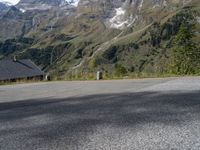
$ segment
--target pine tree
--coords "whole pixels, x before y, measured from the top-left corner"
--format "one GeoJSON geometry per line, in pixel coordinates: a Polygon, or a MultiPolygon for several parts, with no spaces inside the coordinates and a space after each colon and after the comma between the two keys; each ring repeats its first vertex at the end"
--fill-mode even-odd
{"type": "Polygon", "coordinates": [[[178,74],[185,74],[183,75],[190,74],[194,74],[197,72],[199,72],[200,66],[200,51],[199,49],[193,41],[194,34],[193,29],[193,25],[188,23],[183,22],[177,34],[174,39],[173,43],[172,54],[172,69],[173,73],[178,74]]]}

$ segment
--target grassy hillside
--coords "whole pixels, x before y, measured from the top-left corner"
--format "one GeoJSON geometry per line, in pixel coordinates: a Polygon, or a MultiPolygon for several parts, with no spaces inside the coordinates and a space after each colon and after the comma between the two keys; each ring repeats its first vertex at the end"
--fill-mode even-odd
{"type": "Polygon", "coordinates": [[[198,1],[194,0],[191,4],[183,8],[178,7],[174,11],[168,8],[156,9],[146,9],[142,11],[139,17],[140,19],[133,25],[123,30],[107,28],[104,24],[100,15],[102,10],[98,9],[91,9],[81,8],[76,11],[82,12],[78,17],[70,16],[64,16],[55,21],[54,14],[50,14],[51,17],[47,17],[36,28],[32,28],[29,32],[24,35],[27,38],[17,38],[10,40],[2,41],[0,44],[0,58],[7,58],[16,55],[20,58],[27,58],[31,59],[53,77],[57,79],[76,79],[85,78],[83,79],[93,78],[96,71],[103,71],[104,75],[108,78],[127,76],[167,75],[172,74],[170,67],[171,57],[171,50],[174,46],[173,41],[179,31],[180,27],[183,22],[193,22],[194,26],[193,30],[195,34],[192,39],[197,45],[198,50],[200,47],[200,25],[199,21],[200,13],[200,5],[198,1]],[[49,26],[50,21],[53,25],[49,26]]]}

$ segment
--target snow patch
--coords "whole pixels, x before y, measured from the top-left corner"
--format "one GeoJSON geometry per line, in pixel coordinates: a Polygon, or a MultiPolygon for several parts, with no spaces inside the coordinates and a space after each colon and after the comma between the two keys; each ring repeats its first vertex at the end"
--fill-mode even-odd
{"type": "Polygon", "coordinates": [[[50,5],[46,4],[33,5],[33,7],[31,4],[31,6],[24,4],[26,5],[21,5],[20,11],[23,12],[27,11],[40,10],[48,10],[52,8],[50,5]]]}
{"type": "Polygon", "coordinates": [[[167,7],[165,6],[169,6],[167,4],[167,2],[168,1],[164,0],[163,5],[163,6],[167,7]]]}
{"type": "Polygon", "coordinates": [[[160,7],[162,7],[158,4],[155,4],[153,7],[153,8],[160,7]]]}
{"type": "Polygon", "coordinates": [[[19,10],[23,13],[27,12],[26,11],[25,9],[20,8],[19,10]]]}
{"type": "Polygon", "coordinates": [[[12,4],[8,2],[0,0],[0,3],[2,3],[7,6],[12,6],[12,4]]]}
{"type": "Polygon", "coordinates": [[[152,7],[154,8],[159,7],[163,7],[164,5],[164,7],[168,6],[167,3],[167,1],[165,0],[161,3],[158,3],[158,2],[152,7]]]}
{"type": "Polygon", "coordinates": [[[111,28],[122,29],[126,27],[130,27],[137,19],[138,18],[137,16],[135,17],[132,15],[126,19],[125,20],[126,16],[126,10],[124,10],[121,6],[120,8],[116,8],[115,10],[115,14],[112,18],[108,19],[110,20],[108,21],[111,28]]]}
{"type": "Polygon", "coordinates": [[[66,0],[67,3],[75,7],[79,6],[78,5],[80,0],[66,0]]]}
{"type": "Polygon", "coordinates": [[[126,11],[122,8],[120,7],[121,8],[116,8],[115,10],[116,12],[114,17],[109,20],[110,23],[112,28],[120,28],[124,26],[125,23],[126,25],[127,21],[126,19],[126,21],[122,21],[125,15],[126,11]]]}
{"type": "Polygon", "coordinates": [[[128,28],[129,27],[138,20],[138,19],[139,18],[137,14],[133,19],[133,16],[131,16],[131,20],[133,20],[128,24],[128,28]]]}
{"type": "Polygon", "coordinates": [[[144,0],[142,0],[139,5],[138,8],[140,12],[143,6],[144,0]]]}
{"type": "Polygon", "coordinates": [[[9,6],[15,5],[21,0],[0,0],[0,2],[5,4],[9,6]]]}

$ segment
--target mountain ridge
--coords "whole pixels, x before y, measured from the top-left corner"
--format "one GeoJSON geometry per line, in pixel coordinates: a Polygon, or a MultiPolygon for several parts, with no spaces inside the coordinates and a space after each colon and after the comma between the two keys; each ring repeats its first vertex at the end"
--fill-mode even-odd
{"type": "MultiPolygon", "coordinates": [[[[116,71],[116,64],[123,65],[127,72],[152,72],[155,66],[164,67],[156,56],[152,59],[156,61],[152,68],[150,61],[144,68],[142,63],[146,64],[146,56],[154,49],[164,56],[165,54],[164,50],[169,49],[166,45],[171,45],[170,42],[178,31],[181,21],[179,14],[184,14],[184,9],[199,12],[199,4],[198,0],[189,1],[171,0],[145,0],[141,1],[137,0],[112,0],[108,1],[88,0],[80,0],[75,6],[61,5],[62,0],[52,2],[48,1],[51,8],[45,9],[28,9],[24,11],[20,10],[25,8],[23,4],[29,0],[25,0],[15,6],[14,17],[8,12],[1,19],[0,27],[4,29],[0,33],[0,38],[5,46],[9,39],[22,39],[22,42],[11,42],[15,48],[8,55],[2,54],[2,58],[10,57],[17,54],[20,58],[32,58],[35,62],[52,75],[62,78],[73,76],[74,72],[78,72],[78,74],[84,74],[84,72],[94,72],[98,70],[102,70],[111,74],[116,71]],[[26,41],[32,41],[28,45],[26,41]],[[20,44],[23,48],[20,50],[20,44]],[[15,23],[15,27],[11,26],[15,23]]],[[[196,18],[196,29],[197,37],[194,41],[198,41],[199,25],[198,20],[199,14],[195,12],[196,18]]],[[[31,8],[36,1],[39,1],[44,4],[44,0],[31,1],[31,8]]],[[[166,58],[161,61],[168,60],[166,58]]]]}

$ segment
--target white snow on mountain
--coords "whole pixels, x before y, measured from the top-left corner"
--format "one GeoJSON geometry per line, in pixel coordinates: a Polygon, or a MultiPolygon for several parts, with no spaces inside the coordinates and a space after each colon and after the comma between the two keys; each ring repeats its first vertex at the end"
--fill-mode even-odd
{"type": "MultiPolygon", "coordinates": [[[[23,3],[18,6],[18,9],[23,13],[25,13],[27,11],[44,10],[48,10],[53,8],[55,6],[50,5],[52,4],[44,3],[33,3],[35,4],[30,3],[26,2],[28,3],[23,3]]],[[[80,0],[63,0],[59,5],[59,7],[64,8],[66,8],[77,7],[80,0]]]]}
{"type": "Polygon", "coordinates": [[[115,15],[113,17],[108,20],[108,24],[111,28],[122,29],[126,27],[129,27],[130,26],[137,20],[138,16],[135,17],[132,15],[129,17],[126,16],[126,10],[121,7],[120,8],[116,8],[115,11],[115,15]]]}
{"type": "Polygon", "coordinates": [[[167,7],[165,6],[168,6],[167,2],[168,1],[164,0],[163,5],[163,6],[167,7]]]}
{"type": "Polygon", "coordinates": [[[80,0],[66,0],[67,3],[75,7],[77,7],[80,0]]]}
{"type": "Polygon", "coordinates": [[[11,5],[15,5],[21,0],[0,0],[0,2],[4,3],[5,4],[10,6],[11,5]]]}
{"type": "Polygon", "coordinates": [[[127,21],[122,21],[123,17],[124,18],[126,12],[123,8],[119,7],[121,8],[116,8],[115,11],[115,16],[112,17],[109,21],[111,25],[112,28],[122,28],[124,25],[125,23],[126,25],[127,21]]]}
{"type": "MultiPolygon", "coordinates": [[[[7,5],[17,5],[15,4],[19,3],[20,0],[0,0],[0,2],[1,2],[7,5]]],[[[67,3],[75,7],[77,7],[80,0],[66,0],[67,3]]]]}
{"type": "Polygon", "coordinates": [[[37,5],[29,5],[31,6],[27,5],[23,5],[23,7],[20,7],[19,10],[23,13],[27,11],[41,10],[48,10],[52,8],[53,7],[47,4],[37,4],[39,5],[35,4],[37,5]]]}
{"type": "Polygon", "coordinates": [[[19,10],[23,13],[27,12],[26,11],[25,9],[20,8],[19,10]]]}
{"type": "Polygon", "coordinates": [[[141,0],[141,1],[138,8],[139,10],[140,12],[143,6],[144,0],[141,0]]]}

